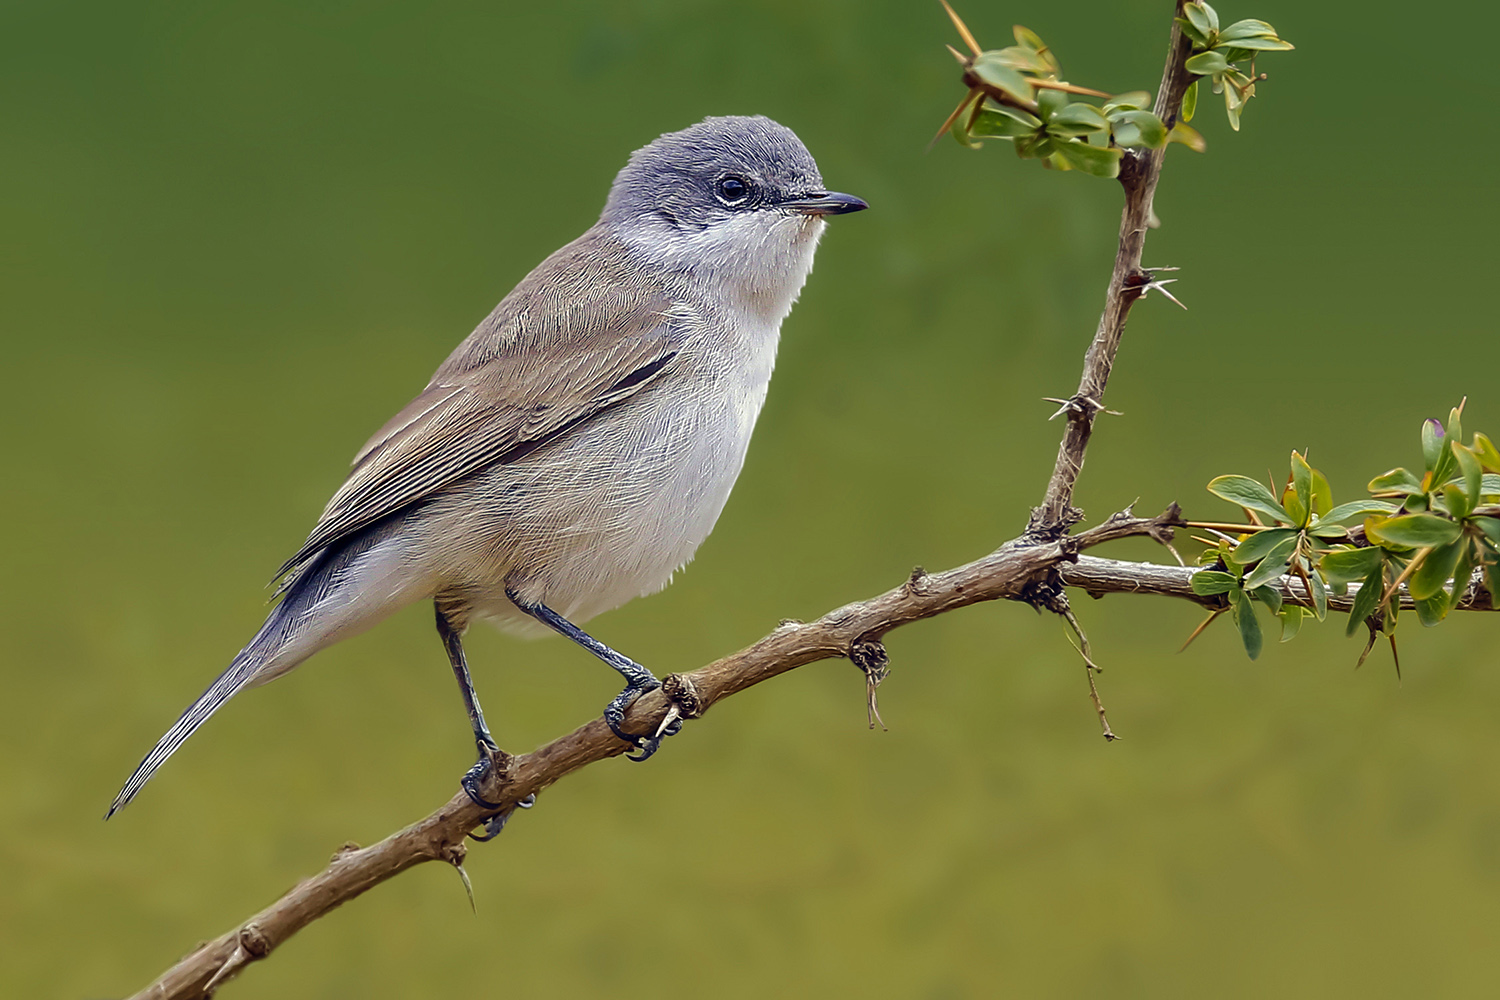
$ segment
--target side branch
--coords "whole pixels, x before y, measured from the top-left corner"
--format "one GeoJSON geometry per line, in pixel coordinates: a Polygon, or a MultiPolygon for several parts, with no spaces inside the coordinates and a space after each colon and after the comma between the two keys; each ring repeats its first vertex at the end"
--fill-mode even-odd
{"type": "MultiPolygon", "coordinates": [[[[1192,591],[1191,579],[1200,568],[1114,560],[1080,555],[1076,561],[1059,565],[1057,573],[1067,586],[1083,590],[1095,598],[1114,593],[1129,593],[1182,598],[1212,609],[1228,608],[1228,603],[1221,595],[1203,596],[1192,591]]],[[[1495,600],[1484,587],[1481,574],[1475,573],[1455,609],[1459,611],[1498,611],[1495,600]]],[[[1278,589],[1284,602],[1303,607],[1312,607],[1313,603],[1299,577],[1285,576],[1271,585],[1278,589]]],[[[1330,611],[1349,613],[1361,586],[1352,582],[1344,595],[1329,593],[1328,606],[1330,611]]],[[[1415,609],[1415,604],[1403,585],[1400,592],[1400,606],[1404,609],[1415,609]]]]}
{"type": "MultiPolygon", "coordinates": [[[[1152,150],[1126,150],[1121,161],[1119,178],[1125,194],[1117,253],[1108,288],[1104,311],[1085,358],[1083,371],[1077,392],[1062,407],[1068,421],[1042,504],[1032,511],[1026,536],[1039,540],[1061,537],[1082,518],[1082,512],[1070,505],[1097,414],[1104,409],[1103,397],[1131,307],[1150,287],[1153,277],[1140,268],[1145,236],[1153,218],[1152,202],[1166,152],[1166,146],[1152,150]]],[[[1167,58],[1153,111],[1169,130],[1174,126],[1191,76],[1183,66],[1192,46],[1174,21],[1167,58]]],[[[1182,14],[1182,0],[1177,0],[1176,14],[1182,14]]]]}

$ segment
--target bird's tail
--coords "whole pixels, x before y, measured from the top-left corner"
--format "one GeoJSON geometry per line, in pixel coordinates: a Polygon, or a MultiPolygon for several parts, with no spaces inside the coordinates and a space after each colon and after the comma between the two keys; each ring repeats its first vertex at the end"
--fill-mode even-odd
{"type": "Polygon", "coordinates": [[[205,722],[226,702],[245,686],[269,680],[267,667],[278,667],[273,676],[284,672],[296,664],[276,662],[285,658],[276,655],[284,649],[307,609],[307,587],[296,587],[279,602],[250,643],[235,656],[231,663],[183,713],[139,764],[115,798],[105,818],[109,818],[130,802],[159,767],[205,722]]]}
{"type": "Polygon", "coordinates": [[[227,669],[192,703],[136,768],[112,803],[106,819],[128,804],[157,770],[205,721],[241,689],[266,682],[291,670],[321,648],[363,630],[424,593],[403,568],[401,540],[392,529],[371,532],[340,549],[318,555],[296,578],[250,643],[237,654],[227,669]]]}

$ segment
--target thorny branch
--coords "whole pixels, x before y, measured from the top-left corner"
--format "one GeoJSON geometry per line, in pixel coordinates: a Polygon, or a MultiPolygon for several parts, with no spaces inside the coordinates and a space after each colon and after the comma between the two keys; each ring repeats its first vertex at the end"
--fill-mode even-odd
{"type": "MultiPolygon", "coordinates": [[[[1082,376],[1076,393],[1061,406],[1068,421],[1042,505],[1033,510],[1025,536],[1036,541],[1060,537],[1084,517],[1071,503],[1074,487],[1081,469],[1097,415],[1104,410],[1103,397],[1131,307],[1156,279],[1141,266],[1146,231],[1153,223],[1152,201],[1166,153],[1166,146],[1152,150],[1124,150],[1119,176],[1125,195],[1117,254],[1098,328],[1085,356],[1082,376]]],[[[1167,56],[1153,111],[1169,130],[1176,123],[1184,94],[1193,77],[1183,66],[1192,46],[1174,22],[1167,56]]],[[[1176,14],[1181,17],[1183,1],[1177,0],[1176,14]]]]}

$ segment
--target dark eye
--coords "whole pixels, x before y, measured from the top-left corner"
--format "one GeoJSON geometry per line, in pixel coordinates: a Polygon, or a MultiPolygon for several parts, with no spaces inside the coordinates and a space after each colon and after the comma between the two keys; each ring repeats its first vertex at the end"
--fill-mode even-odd
{"type": "Polygon", "coordinates": [[[727,204],[736,204],[745,200],[749,192],[748,184],[742,178],[734,176],[728,176],[719,180],[717,186],[717,193],[720,199],[727,204]]]}

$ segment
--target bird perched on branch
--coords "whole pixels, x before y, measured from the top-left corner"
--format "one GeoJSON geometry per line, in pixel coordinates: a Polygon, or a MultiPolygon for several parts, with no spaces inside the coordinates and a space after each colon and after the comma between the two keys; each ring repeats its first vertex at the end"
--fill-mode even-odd
{"type": "Polygon", "coordinates": [[[598,223],[533,270],[444,362],[425,389],[368,441],[307,540],[280,570],[279,601],[258,633],[147,754],[113,802],[110,816],[130,801],[163,762],[234,693],[283,675],[325,647],[369,628],[408,604],[433,599],[439,632],[464,698],[480,759],[461,781],[470,798],[489,808],[479,791],[498,753],[473,688],[460,639],[471,621],[483,618],[514,632],[556,630],[616,669],[627,684],[603,712],[610,728],[645,760],[672,731],[631,735],[620,728],[630,702],[661,684],[649,670],[583,632],[578,623],[665,586],[711,531],[738,475],[771,377],[780,329],[810,270],[826,217],[865,209],[863,200],[826,190],[814,159],[792,131],[764,117],[719,117],[661,137],[635,152],[615,180],[598,223]]]}

